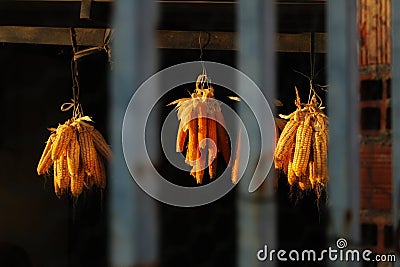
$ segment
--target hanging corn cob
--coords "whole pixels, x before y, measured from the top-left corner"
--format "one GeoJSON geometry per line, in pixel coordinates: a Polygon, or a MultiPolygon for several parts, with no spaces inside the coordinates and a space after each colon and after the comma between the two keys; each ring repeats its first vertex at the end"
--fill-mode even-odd
{"type": "Polygon", "coordinates": [[[192,167],[190,174],[195,178],[198,184],[202,184],[205,169],[208,167],[210,179],[216,178],[217,162],[217,153],[221,152],[226,163],[228,163],[230,158],[230,149],[229,138],[225,129],[225,123],[220,106],[214,99],[214,91],[206,74],[202,73],[197,79],[195,92],[191,94],[191,98],[183,98],[172,102],[168,105],[176,105],[178,119],[180,120],[176,142],[176,152],[184,152],[186,139],[187,139],[186,158],[186,163],[192,167]],[[206,138],[211,141],[207,143],[206,138]]]}
{"type": "Polygon", "coordinates": [[[109,160],[112,156],[112,153],[102,134],[89,124],[92,120],[87,116],[83,116],[83,111],[79,99],[80,90],[78,80],[78,69],[77,60],[84,55],[77,56],[75,34],[71,27],[71,37],[73,46],[74,56],[72,63],[72,80],[73,84],[72,91],[73,96],[72,103],[66,103],[62,105],[61,110],[66,111],[72,109],[73,113],[72,118],[61,124],[56,128],[49,129],[51,133],[37,167],[37,171],[38,175],[49,174],[53,164],[54,184],[55,194],[59,197],[68,193],[75,197],[79,196],[85,188],[89,189],[95,186],[101,189],[105,189],[106,184],[105,165],[105,160],[109,160]]]}
{"type": "Polygon", "coordinates": [[[323,113],[320,99],[315,92],[310,83],[310,98],[307,104],[302,104],[296,87],[296,103],[297,109],[289,115],[280,115],[280,118],[289,119],[281,134],[275,149],[274,159],[275,167],[282,170],[287,175],[288,183],[292,186],[296,185],[302,190],[314,189],[319,197],[322,188],[324,188],[328,182],[327,159],[328,125],[328,117],[323,113]]]}
{"type": "Polygon", "coordinates": [[[55,192],[58,197],[69,192],[75,197],[79,196],[82,192],[84,187],[89,189],[94,185],[104,190],[106,181],[105,172],[105,160],[111,158],[112,153],[103,136],[92,126],[87,122],[92,122],[88,116],[73,118],[58,126],[57,129],[50,129],[51,133],[38,165],[37,170],[38,175],[48,174],[52,164],[54,171],[54,182],[55,192]]]}

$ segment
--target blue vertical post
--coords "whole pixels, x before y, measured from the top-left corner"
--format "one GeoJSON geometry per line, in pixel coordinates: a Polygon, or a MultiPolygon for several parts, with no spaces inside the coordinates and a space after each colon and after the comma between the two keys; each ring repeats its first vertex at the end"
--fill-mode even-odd
{"type": "MultiPolygon", "coordinates": [[[[110,102],[109,128],[111,135],[111,141],[114,157],[110,165],[109,189],[110,195],[109,199],[110,229],[110,266],[133,266],[139,263],[151,263],[157,260],[157,226],[155,202],[139,189],[130,175],[123,156],[122,143],[122,124],[125,112],[131,97],[143,81],[151,75],[154,70],[155,60],[154,52],[155,14],[155,1],[141,0],[134,1],[128,0],[119,0],[114,2],[113,25],[115,32],[115,38],[112,44],[112,51],[113,69],[111,73],[110,102]]],[[[142,115],[139,111],[135,116],[140,120],[142,115]]],[[[139,142],[144,140],[136,140],[139,142]]]]}
{"type": "MultiPolygon", "coordinates": [[[[356,1],[340,0],[328,1],[328,82],[329,86],[328,93],[328,114],[330,118],[329,130],[330,136],[328,164],[329,168],[329,182],[328,186],[329,196],[330,224],[329,239],[331,247],[336,248],[336,239],[341,238],[347,239],[348,247],[360,245],[359,214],[360,191],[359,172],[359,88],[359,80],[357,50],[358,35],[357,30],[357,22],[356,1]]],[[[328,263],[335,266],[353,266],[359,264],[336,261],[328,263]]]]}
{"type": "MultiPolygon", "coordinates": [[[[399,228],[399,216],[400,194],[400,164],[398,164],[400,161],[400,105],[400,54],[400,1],[391,0],[391,4],[392,42],[392,60],[391,64],[392,68],[391,70],[392,76],[392,95],[391,99],[392,107],[392,175],[393,179],[392,184],[393,190],[392,195],[393,225],[394,232],[399,228]]],[[[398,259],[396,266],[400,266],[400,263],[398,259]]],[[[397,240],[397,244],[400,248],[399,240],[397,240]]]]}
{"type": "MultiPolygon", "coordinates": [[[[275,88],[275,8],[273,0],[241,0],[238,6],[238,30],[239,34],[238,45],[238,62],[239,70],[243,72],[251,78],[259,87],[263,92],[270,104],[273,103],[275,88]]],[[[238,207],[238,266],[265,266],[266,262],[262,262],[257,259],[257,252],[266,245],[271,249],[277,249],[276,236],[277,231],[276,202],[274,188],[274,176],[271,172],[263,188],[249,194],[249,181],[251,177],[243,177],[239,184],[238,207]]],[[[253,124],[247,129],[250,134],[258,132],[258,124],[253,124]]],[[[258,139],[249,137],[253,146],[259,148],[258,139]]],[[[255,166],[257,158],[250,156],[249,166],[255,166]]],[[[249,115],[243,113],[239,110],[241,118],[245,118],[249,115]]],[[[268,262],[268,266],[276,266],[276,261],[268,262]]],[[[253,99],[253,103],[256,103],[262,99],[253,99]]],[[[265,151],[261,151],[261,156],[264,156],[265,151]]],[[[259,107],[255,106],[250,108],[256,109],[259,107]]]]}

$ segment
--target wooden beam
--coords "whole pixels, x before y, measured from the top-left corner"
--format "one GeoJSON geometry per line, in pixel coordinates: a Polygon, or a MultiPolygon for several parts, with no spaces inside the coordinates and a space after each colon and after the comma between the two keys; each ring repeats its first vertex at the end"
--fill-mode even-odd
{"type": "MultiPolygon", "coordinates": [[[[69,28],[42,27],[12,26],[0,26],[0,42],[7,43],[43,44],[56,45],[70,45],[71,43],[69,28]]],[[[200,31],[179,31],[157,30],[157,38],[158,48],[167,49],[199,49],[199,44],[198,40],[200,31]]],[[[276,36],[276,52],[284,52],[307,53],[310,51],[311,33],[291,34],[278,33],[276,36]]],[[[237,34],[233,32],[210,32],[210,41],[206,48],[210,50],[237,50],[237,34]]],[[[81,46],[102,46],[106,29],[82,28],[76,28],[77,44],[81,46]]],[[[318,53],[326,53],[326,33],[315,33],[315,51],[318,53]]],[[[206,41],[207,34],[204,34],[203,40],[206,41]]]]}
{"type": "MultiPolygon", "coordinates": [[[[173,49],[199,49],[199,36],[200,32],[196,31],[180,31],[158,30],[157,33],[158,44],[158,48],[173,49]]],[[[205,49],[212,50],[237,50],[236,43],[236,34],[232,32],[210,32],[209,35],[210,39],[208,44],[205,49]]],[[[207,43],[207,33],[202,33],[202,43],[207,43]]]]}
{"type": "Polygon", "coordinates": [[[81,0],[81,4],[80,17],[82,19],[90,19],[91,9],[92,4],[92,0],[81,0]]]}
{"type": "MultiPolygon", "coordinates": [[[[70,28],[40,27],[12,26],[0,26],[0,42],[7,43],[15,43],[38,44],[63,45],[71,45],[70,28]]],[[[76,28],[77,45],[84,46],[102,46],[106,29],[80,28],[76,28]]]]}
{"type": "MultiPolygon", "coordinates": [[[[91,12],[91,19],[80,19],[81,0],[20,0],[8,1],[0,0],[0,25],[53,27],[100,28],[112,27],[111,22],[112,14],[115,4],[115,0],[92,0],[91,12]]],[[[232,32],[236,31],[236,17],[239,4],[235,1],[197,1],[170,0],[166,1],[157,1],[158,17],[158,24],[157,29],[164,30],[197,31],[201,30],[208,31],[217,31],[232,32]]],[[[275,1],[276,19],[276,32],[283,33],[326,32],[326,1],[315,0],[292,1],[275,1]]]]}

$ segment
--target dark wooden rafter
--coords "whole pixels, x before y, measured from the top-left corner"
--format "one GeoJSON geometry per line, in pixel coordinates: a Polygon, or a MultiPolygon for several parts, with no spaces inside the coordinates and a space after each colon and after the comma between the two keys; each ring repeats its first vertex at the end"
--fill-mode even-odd
{"type": "MultiPolygon", "coordinates": [[[[0,12],[3,14],[0,19],[0,42],[7,43],[18,43],[64,45],[70,45],[69,27],[76,27],[78,45],[85,46],[102,46],[106,29],[111,27],[110,16],[113,4],[112,0],[19,0],[0,5],[0,12]]],[[[159,48],[168,49],[199,49],[198,38],[200,30],[210,32],[210,41],[206,49],[215,50],[237,50],[235,27],[234,23],[238,3],[234,1],[180,1],[164,0],[159,2],[159,23],[156,35],[159,48]]],[[[324,13],[326,1],[319,0],[315,1],[276,1],[277,19],[276,52],[310,52],[311,32],[315,32],[314,46],[317,53],[326,53],[326,41],[324,13]]]]}
{"type": "MultiPolygon", "coordinates": [[[[0,26],[0,42],[7,43],[47,44],[50,45],[71,45],[70,28],[41,27],[13,26],[0,26]]],[[[199,49],[199,31],[176,31],[156,30],[157,38],[158,48],[167,49],[199,49]]],[[[277,34],[276,39],[276,52],[310,52],[311,33],[302,33],[300,34],[277,34]]],[[[206,49],[213,50],[237,50],[236,37],[236,33],[232,32],[209,32],[210,40],[206,49]]],[[[81,46],[103,46],[106,33],[106,29],[76,28],[77,44],[81,46]]],[[[326,33],[315,33],[314,43],[315,52],[320,53],[325,53],[326,33]]]]}

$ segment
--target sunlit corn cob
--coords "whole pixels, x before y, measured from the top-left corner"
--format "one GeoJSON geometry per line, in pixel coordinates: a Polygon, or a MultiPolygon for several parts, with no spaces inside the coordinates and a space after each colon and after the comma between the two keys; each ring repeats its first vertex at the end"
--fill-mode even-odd
{"type": "Polygon", "coordinates": [[[59,125],[56,131],[56,136],[53,144],[52,151],[52,159],[53,161],[58,159],[61,155],[67,148],[72,137],[73,130],[71,126],[70,127],[69,122],[66,123],[62,125],[59,125]]]}
{"type": "Polygon", "coordinates": [[[314,187],[316,185],[317,181],[315,169],[315,162],[313,161],[309,161],[308,166],[308,171],[309,177],[308,177],[310,181],[312,187],[314,187]]]}
{"type": "Polygon", "coordinates": [[[299,127],[299,122],[298,122],[294,120],[290,120],[285,126],[285,127],[281,134],[277,144],[276,147],[274,155],[275,165],[276,168],[282,168],[282,163],[288,156],[288,154],[295,143],[297,130],[299,127]]]}
{"type": "Polygon", "coordinates": [[[62,196],[62,192],[60,188],[60,176],[58,174],[58,170],[57,161],[55,161],[54,164],[53,168],[54,176],[54,187],[55,193],[57,197],[61,197],[62,196]]]}
{"type": "Polygon", "coordinates": [[[197,149],[197,153],[196,168],[195,177],[197,184],[201,184],[203,180],[205,166],[206,164],[206,159],[205,150],[201,149],[197,149]]]}
{"type": "Polygon", "coordinates": [[[231,150],[230,151],[229,137],[227,133],[226,128],[225,121],[221,111],[217,109],[216,113],[217,125],[218,146],[218,150],[222,153],[224,159],[227,164],[229,163],[231,150]]]}
{"type": "Polygon", "coordinates": [[[183,152],[184,148],[184,146],[188,131],[187,128],[185,129],[182,119],[179,124],[179,125],[176,142],[176,152],[183,152]]]}
{"type": "Polygon", "coordinates": [[[208,147],[208,159],[209,175],[211,179],[215,178],[217,173],[217,161],[216,157],[218,152],[217,128],[217,125],[215,120],[211,114],[210,113],[210,118],[207,119],[207,137],[211,140],[209,141],[215,143],[213,144],[209,144],[208,147]]]}
{"type": "Polygon", "coordinates": [[[67,149],[67,156],[68,170],[70,175],[72,176],[78,173],[79,166],[80,162],[80,148],[77,133],[76,129],[75,131],[74,129],[70,143],[67,149]]]}
{"type": "Polygon", "coordinates": [[[321,131],[319,132],[315,132],[314,135],[315,142],[314,147],[314,156],[317,158],[315,159],[316,165],[316,180],[322,183],[327,179],[327,135],[325,131],[321,131]]]}
{"type": "Polygon", "coordinates": [[[192,165],[197,158],[198,156],[198,135],[197,131],[198,127],[197,119],[192,119],[189,123],[188,131],[189,131],[188,135],[189,135],[187,151],[187,164],[192,165]]]}
{"type": "Polygon", "coordinates": [[[207,105],[200,98],[197,106],[198,116],[198,142],[200,150],[205,148],[207,144],[206,144],[205,140],[207,137],[207,105]]]}
{"type": "Polygon", "coordinates": [[[79,143],[81,151],[81,155],[82,165],[84,169],[84,170],[88,176],[92,176],[94,174],[95,170],[95,161],[97,158],[97,153],[93,143],[93,138],[89,131],[88,130],[84,130],[79,133],[79,143]]]}
{"type": "MultiPolygon", "coordinates": [[[[205,85],[199,80],[196,85],[202,85],[193,92],[190,98],[185,98],[174,101],[168,105],[176,105],[180,122],[176,142],[176,152],[184,152],[184,145],[187,139],[186,159],[185,162],[192,167],[190,173],[196,179],[197,183],[203,182],[204,169],[209,168],[209,173],[210,179],[216,178],[217,172],[217,162],[218,152],[221,152],[227,164],[230,158],[230,151],[229,138],[225,129],[215,122],[214,118],[224,125],[225,123],[218,103],[213,99],[215,90],[211,87],[204,88],[205,85]],[[206,142],[206,138],[210,139],[206,142]]],[[[199,79],[205,77],[204,75],[200,75],[199,79]]]]}
{"type": "Polygon", "coordinates": [[[109,146],[103,136],[97,129],[93,129],[90,133],[91,134],[93,138],[93,142],[97,151],[102,155],[105,159],[110,160],[112,156],[112,152],[109,146]]]}
{"type": "Polygon", "coordinates": [[[292,185],[298,181],[296,180],[298,180],[296,175],[292,167],[292,161],[289,161],[288,164],[287,176],[289,185],[292,185]]]}
{"type": "Polygon", "coordinates": [[[240,127],[239,130],[237,142],[236,146],[235,155],[232,167],[232,174],[231,179],[232,183],[236,184],[239,180],[240,179],[239,174],[240,176],[239,172],[241,159],[241,154],[240,156],[241,150],[241,146],[242,130],[240,127]]]}
{"type": "Polygon", "coordinates": [[[77,197],[81,194],[83,190],[84,184],[85,175],[86,175],[84,170],[82,166],[80,166],[79,170],[78,168],[78,173],[71,177],[71,181],[70,188],[72,196],[77,197]]]}
{"type": "Polygon", "coordinates": [[[65,151],[64,152],[60,157],[60,158],[56,160],[57,162],[57,173],[59,185],[60,188],[62,193],[64,193],[68,192],[69,187],[70,183],[70,175],[68,169],[67,157],[65,151]]]}
{"type": "Polygon", "coordinates": [[[310,125],[310,116],[308,116],[302,124],[298,128],[296,134],[296,144],[294,153],[293,164],[293,169],[298,177],[302,176],[306,173],[310,152],[311,138],[313,129],[310,125]]]}
{"type": "Polygon", "coordinates": [[[37,167],[37,171],[38,175],[42,175],[43,174],[48,173],[49,170],[53,163],[52,157],[52,145],[56,135],[54,132],[53,134],[51,134],[46,143],[46,145],[39,162],[37,167]]]}

